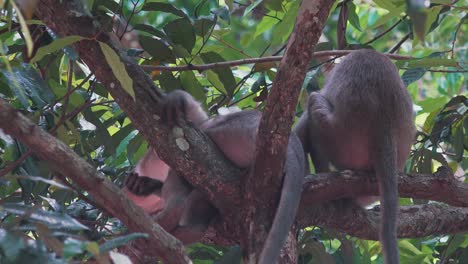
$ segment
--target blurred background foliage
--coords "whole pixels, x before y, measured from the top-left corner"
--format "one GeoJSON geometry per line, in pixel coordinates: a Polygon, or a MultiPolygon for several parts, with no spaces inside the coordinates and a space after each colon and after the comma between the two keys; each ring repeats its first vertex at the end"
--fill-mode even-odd
{"type": "MultiPolygon", "coordinates": [[[[441,165],[449,166],[461,181],[466,181],[468,144],[467,56],[467,2],[448,0],[418,1],[391,0],[357,1],[337,1],[331,12],[316,51],[368,47],[380,51],[412,56],[416,59],[395,62],[414,101],[418,134],[407,168],[409,172],[432,173],[441,165]]],[[[70,45],[83,38],[76,36],[59,38],[34,16],[35,0],[0,1],[0,96],[69,146],[119,185],[147,148],[147,144],[106,90],[93,76],[70,45]]],[[[146,1],[140,0],[83,0],[86,11],[101,23],[102,31],[113,32],[116,41],[140,64],[150,66],[194,65],[278,55],[282,54],[295,21],[300,1],[296,0],[146,1]]],[[[0,263],[61,263],[89,261],[104,263],[124,257],[111,250],[145,234],[127,234],[124,226],[98,207],[87,193],[61,175],[57,175],[19,142],[1,132],[0,142],[0,263]]],[[[233,107],[261,109],[276,74],[278,61],[208,69],[204,71],[160,71],[149,68],[148,72],[163,90],[185,89],[204,104],[211,114],[233,107]]],[[[379,242],[361,240],[317,227],[309,227],[299,232],[299,263],[383,263],[379,242]]],[[[415,239],[403,239],[399,241],[402,263],[468,263],[468,235],[459,234],[415,239]]],[[[240,249],[236,246],[230,247],[196,244],[188,248],[194,263],[239,263],[240,249]]],[[[297,117],[301,114],[308,93],[323,86],[327,59],[311,61],[297,110],[297,117]]],[[[420,200],[401,199],[403,205],[428,203],[420,200]]],[[[111,56],[101,63],[113,63],[111,56]]]]}

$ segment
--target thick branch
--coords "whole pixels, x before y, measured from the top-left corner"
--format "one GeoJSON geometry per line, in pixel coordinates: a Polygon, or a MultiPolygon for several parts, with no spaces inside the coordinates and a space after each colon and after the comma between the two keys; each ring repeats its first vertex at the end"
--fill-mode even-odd
{"type": "Polygon", "coordinates": [[[298,96],[309,64],[311,60],[313,51],[319,38],[333,2],[332,0],[304,0],[301,4],[294,29],[288,42],[285,54],[280,64],[277,75],[273,83],[263,114],[258,131],[255,162],[253,172],[247,177],[245,196],[249,206],[247,220],[250,224],[246,231],[247,235],[244,242],[245,248],[250,256],[254,256],[258,254],[264,242],[267,233],[265,228],[269,226],[273,217],[282,183],[284,160],[295,112],[298,96]]]}
{"type": "Polygon", "coordinates": [[[134,124],[157,150],[159,155],[173,168],[174,168],[192,184],[205,192],[213,203],[220,209],[234,207],[233,201],[239,201],[239,186],[233,183],[238,176],[240,171],[224,159],[220,152],[206,135],[188,125],[176,130],[171,131],[160,122],[158,102],[162,95],[154,83],[136,63],[115,47],[110,39],[96,27],[97,23],[83,11],[80,1],[76,0],[65,1],[41,0],[36,11],[37,15],[54,31],[60,36],[81,35],[91,40],[82,40],[74,46],[81,58],[95,75],[98,80],[106,87],[119,105],[125,112],[134,124]],[[106,43],[116,51],[125,65],[127,71],[133,82],[133,87],[136,97],[136,103],[122,87],[119,81],[115,77],[102,52],[99,43],[95,39],[106,43]],[[186,150],[181,150],[176,143],[176,139],[186,141],[190,147],[186,150]]]}
{"type": "Polygon", "coordinates": [[[89,192],[94,198],[98,204],[120,219],[133,231],[138,231],[148,233],[148,246],[153,249],[147,252],[153,252],[166,261],[170,263],[187,263],[190,261],[187,256],[183,245],[158,225],[153,222],[151,218],[129,200],[126,197],[114,184],[96,171],[91,165],[81,158],[67,146],[37,126],[24,116],[11,107],[2,99],[0,99],[0,126],[4,131],[20,141],[31,149],[42,159],[48,162],[58,172],[70,178],[89,192]]]}
{"type": "MultiPolygon", "coordinates": [[[[350,235],[363,239],[378,240],[378,219],[380,219],[380,212],[376,210],[366,210],[359,206],[349,203],[330,202],[322,205],[303,207],[298,216],[298,220],[301,227],[311,226],[313,225],[327,228],[331,228],[350,235]]],[[[468,208],[451,207],[446,205],[433,203],[424,205],[404,206],[400,207],[399,215],[397,224],[398,228],[397,234],[399,238],[410,238],[464,232],[468,231],[468,208]]]]}
{"type": "MultiPolygon", "coordinates": [[[[302,204],[317,204],[341,198],[350,198],[360,196],[378,196],[378,186],[376,176],[372,173],[347,171],[345,172],[323,173],[315,175],[311,175],[306,178],[306,182],[303,189],[302,204]]],[[[436,173],[432,174],[400,174],[398,179],[400,196],[403,197],[432,200],[446,203],[453,206],[468,207],[468,184],[456,180],[449,168],[444,167],[440,167],[436,173]]]]}

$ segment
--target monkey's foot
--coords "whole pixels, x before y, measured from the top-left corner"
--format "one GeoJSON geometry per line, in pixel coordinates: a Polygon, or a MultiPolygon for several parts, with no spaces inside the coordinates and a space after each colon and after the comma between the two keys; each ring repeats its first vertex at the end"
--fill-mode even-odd
{"type": "Polygon", "coordinates": [[[144,176],[139,176],[137,173],[133,172],[126,177],[124,184],[128,191],[136,195],[141,196],[147,196],[151,194],[155,194],[159,195],[163,186],[163,182],[159,180],[154,179],[144,176]]]}

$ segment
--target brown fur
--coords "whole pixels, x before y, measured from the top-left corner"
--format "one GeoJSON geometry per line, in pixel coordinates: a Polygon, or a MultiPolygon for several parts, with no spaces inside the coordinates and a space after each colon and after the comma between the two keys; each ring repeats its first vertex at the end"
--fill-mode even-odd
{"type": "Polygon", "coordinates": [[[382,213],[380,229],[380,238],[383,248],[385,263],[390,264],[399,263],[396,233],[396,222],[398,206],[397,171],[402,170],[407,159],[414,136],[414,124],[411,98],[402,81],[394,64],[385,56],[371,50],[361,50],[353,52],[345,57],[341,63],[336,66],[327,80],[324,88],[318,93],[312,93],[309,98],[309,102],[307,110],[299,121],[295,130],[301,139],[306,152],[311,154],[317,172],[329,171],[329,162],[341,169],[366,170],[375,171],[379,184],[382,213]]]}
{"type": "MultiPolygon", "coordinates": [[[[149,177],[158,182],[164,182],[161,190],[161,185],[155,184],[156,188],[148,191],[152,193],[160,193],[160,198],[164,203],[164,208],[143,208],[149,213],[157,212],[155,218],[162,226],[186,244],[198,241],[203,235],[210,222],[217,213],[216,209],[206,200],[201,192],[192,188],[185,179],[172,170],[167,174],[165,163],[159,159],[156,152],[150,151],[138,164],[135,172],[140,175],[131,174],[126,182],[127,189],[134,194],[148,194],[144,186],[150,186],[147,182],[143,184],[138,183],[146,181],[149,177]]],[[[240,168],[250,168],[255,157],[256,136],[261,117],[261,113],[257,111],[243,111],[220,116],[206,120],[206,115],[198,103],[188,94],[182,91],[174,91],[167,95],[163,103],[163,121],[171,125],[176,125],[185,118],[191,121],[201,128],[221,150],[227,158],[240,168]]],[[[281,196],[276,214],[266,242],[259,260],[261,264],[273,263],[277,259],[288,232],[294,221],[301,194],[303,179],[305,172],[305,163],[303,150],[299,138],[292,132],[289,143],[285,167],[285,177],[281,196]]],[[[154,203],[146,201],[145,205],[154,203]]],[[[141,200],[136,201],[142,204],[141,200]]]]}

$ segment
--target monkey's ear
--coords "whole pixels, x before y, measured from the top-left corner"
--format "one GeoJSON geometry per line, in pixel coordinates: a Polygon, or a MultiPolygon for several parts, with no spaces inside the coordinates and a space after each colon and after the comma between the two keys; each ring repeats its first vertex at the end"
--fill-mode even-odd
{"type": "Polygon", "coordinates": [[[176,125],[181,125],[185,122],[186,118],[186,114],[188,105],[188,100],[190,100],[189,96],[186,92],[179,90],[175,90],[164,96],[162,103],[162,121],[169,126],[172,127],[176,125]]]}
{"type": "Polygon", "coordinates": [[[144,176],[139,176],[137,173],[133,172],[129,174],[125,180],[124,184],[128,191],[138,196],[147,196],[151,194],[155,194],[156,195],[161,196],[161,193],[163,185],[162,181],[151,178],[144,176]]]}

